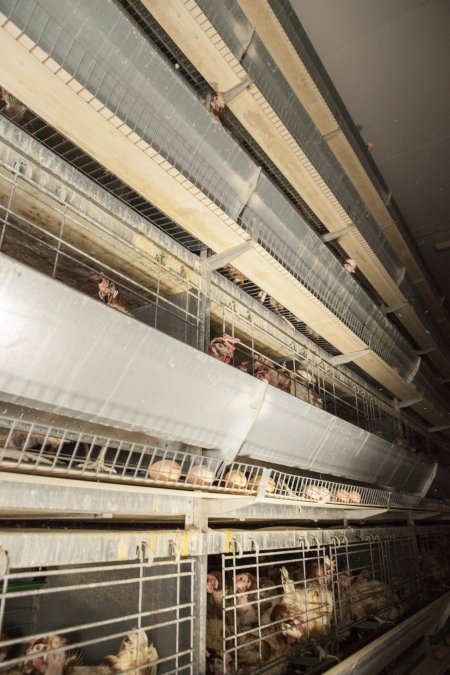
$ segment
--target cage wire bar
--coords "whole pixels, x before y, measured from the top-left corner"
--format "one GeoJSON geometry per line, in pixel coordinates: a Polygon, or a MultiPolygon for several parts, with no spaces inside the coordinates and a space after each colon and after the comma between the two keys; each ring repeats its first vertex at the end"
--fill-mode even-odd
{"type": "Polygon", "coordinates": [[[280,529],[184,531],[61,532],[61,547],[48,546],[59,532],[28,531],[39,550],[24,549],[20,531],[0,531],[0,552],[2,591],[0,598],[0,653],[3,658],[2,669],[29,667],[31,659],[41,659],[49,664],[61,654],[65,665],[83,668],[108,663],[109,671],[133,672],[162,673],[201,673],[205,653],[193,645],[194,626],[206,639],[207,659],[231,656],[242,672],[283,672],[288,660],[304,667],[317,664],[320,647],[330,656],[352,653],[383,630],[406,618],[448,589],[448,576],[435,577],[437,568],[448,570],[449,527],[439,526],[387,527],[324,530],[280,529]],[[206,598],[206,609],[201,615],[194,601],[194,589],[206,598]],[[207,566],[196,576],[197,562],[209,553],[207,566]],[[105,658],[115,653],[120,661],[105,658]]]}
{"type": "MultiPolygon", "coordinates": [[[[278,260],[318,298],[329,308],[382,358],[393,367],[394,360],[404,375],[411,374],[415,359],[408,344],[374,306],[367,296],[346,274],[331,254],[318,241],[311,241],[313,257],[322,262],[317,265],[307,266],[307,255],[291,261],[285,242],[281,242],[279,232],[280,220],[277,216],[273,223],[252,213],[251,202],[247,208],[238,193],[224,181],[227,171],[218,173],[217,161],[212,168],[211,162],[191,151],[186,135],[182,135],[186,118],[180,119],[180,128],[174,136],[174,128],[166,128],[160,114],[167,109],[167,101],[163,103],[153,96],[146,97],[153,102],[154,109],[151,113],[140,101],[143,89],[139,86],[134,97],[99,64],[103,58],[99,51],[90,56],[91,45],[77,43],[84,40],[83,33],[79,33],[76,42],[58,21],[65,21],[58,7],[52,6],[52,17],[47,13],[42,4],[29,3],[25,17],[18,12],[16,4],[4,7],[8,17],[14,21],[75,78],[115,114],[124,117],[129,128],[137,133],[217,205],[233,218],[239,216],[245,229],[258,222],[258,242],[278,260]],[[330,269],[336,277],[327,282],[339,281],[344,297],[337,307],[334,294],[330,294],[329,284],[324,285],[324,277],[330,276],[330,269]],[[365,326],[369,315],[370,327],[365,326]]],[[[252,175],[254,168],[243,153],[237,150],[233,141],[225,133],[220,142],[231,146],[225,154],[229,156],[233,145],[233,169],[240,175],[252,175]]],[[[279,201],[281,197],[263,176],[257,187],[258,196],[267,204],[279,201]]],[[[202,138],[217,130],[215,123],[201,107],[192,106],[193,117],[203,112],[202,138]]],[[[154,59],[157,55],[146,40],[136,39],[133,43],[138,63],[142,49],[154,59]]],[[[172,69],[163,66],[165,77],[171,77],[176,90],[183,86],[183,98],[187,92],[172,69]]],[[[294,229],[309,227],[292,211],[294,229]]],[[[117,15],[110,6],[110,20],[121,25],[120,10],[117,15]]],[[[126,72],[118,73],[122,81],[129,81],[126,72]]],[[[144,89],[150,85],[148,78],[140,83],[144,89]]],[[[290,226],[284,228],[288,237],[292,231],[290,226]]],[[[133,82],[140,78],[135,68],[133,82]]],[[[282,217],[287,224],[290,218],[282,217]]],[[[283,203],[284,211],[289,204],[283,203]]],[[[184,113],[191,110],[189,105],[184,113]]],[[[173,92],[173,87],[166,91],[173,92]]]]}
{"type": "Polygon", "coordinates": [[[102,664],[105,672],[158,673],[194,673],[193,665],[194,581],[194,559],[177,555],[170,559],[149,558],[144,547],[136,552],[137,562],[105,561],[94,564],[16,569],[12,569],[3,574],[0,621],[0,652],[4,657],[1,669],[27,669],[38,663],[37,658],[50,667],[71,668],[84,672],[102,664]]]}
{"type": "MultiPolygon", "coordinates": [[[[256,533],[249,533],[251,548],[246,550],[237,539],[232,539],[231,552],[209,558],[207,621],[207,647],[215,651],[221,650],[232,658],[236,672],[256,672],[284,673],[288,663],[306,666],[318,664],[320,659],[305,655],[311,652],[324,655],[319,646],[329,655],[339,657],[355,651],[380,631],[412,614],[436,597],[424,590],[429,573],[420,561],[416,531],[380,529],[369,532],[353,532],[349,539],[344,534],[330,533],[329,543],[324,543],[314,532],[298,533],[297,544],[290,548],[262,550],[256,533]]],[[[448,534],[448,530],[438,528],[436,532],[448,534]]],[[[446,587],[441,585],[439,593],[446,587]]]]}
{"type": "MultiPolygon", "coordinates": [[[[67,284],[92,295],[96,287],[88,280],[91,273],[100,271],[113,278],[127,312],[139,319],[196,347],[204,347],[200,338],[203,283],[196,256],[186,265],[186,257],[168,268],[164,243],[153,236],[154,254],[138,250],[126,232],[96,219],[78,202],[64,200],[47,186],[33,180],[25,163],[19,162],[14,166],[2,159],[0,180],[6,203],[0,207],[1,229],[0,250],[67,284]],[[86,236],[92,242],[88,254],[86,236]]],[[[290,336],[282,340],[273,338],[274,330],[270,325],[264,331],[286,356],[280,364],[280,358],[271,359],[254,348],[256,333],[251,313],[247,310],[238,317],[233,309],[235,301],[226,297],[231,292],[245,308],[242,284],[228,284],[228,293],[224,294],[223,283],[217,275],[213,275],[213,281],[208,293],[208,300],[218,304],[218,312],[222,314],[223,331],[233,334],[243,327],[251,336],[250,347],[242,340],[236,351],[233,363],[239,367],[243,360],[247,360],[248,372],[256,374],[263,366],[269,382],[276,386],[281,376],[285,391],[399,444],[404,443],[417,450],[427,449],[430,443],[426,436],[408,426],[405,418],[397,425],[382,421],[385,415],[393,417],[393,406],[384,406],[360,386],[321,358],[311,357],[311,351],[290,336]],[[368,406],[375,406],[379,413],[368,412],[368,406]],[[286,350],[292,353],[292,358],[287,358],[286,350]]],[[[283,318],[287,326],[295,328],[280,305],[268,297],[270,311],[283,318]]],[[[251,308],[253,314],[262,313],[264,309],[260,296],[251,308]]],[[[258,296],[261,292],[254,284],[249,294],[258,296]]]]}
{"type": "Polygon", "coordinates": [[[0,206],[1,221],[0,250],[60,281],[87,291],[93,284],[88,280],[91,273],[100,272],[106,275],[113,275],[121,297],[130,309],[152,307],[144,315],[145,322],[154,326],[158,326],[158,313],[183,321],[186,326],[186,334],[197,332],[200,321],[199,286],[195,287],[184,278],[182,263],[179,270],[166,271],[163,264],[164,250],[161,246],[153,259],[138,250],[116,232],[113,241],[105,226],[82,213],[72,204],[58,202],[52,193],[21,174],[20,167],[16,168],[0,162],[3,170],[0,181],[8,184],[10,192],[7,204],[0,206]],[[55,223],[54,227],[43,227],[39,223],[39,209],[51,210],[55,223]],[[26,203],[31,199],[34,203],[34,212],[30,218],[21,213],[21,201],[26,203]],[[91,254],[86,249],[87,238],[103,255],[102,259],[91,254]],[[174,298],[161,292],[162,288],[167,288],[169,284],[177,291],[174,298]],[[139,281],[139,272],[152,280],[152,287],[146,286],[139,281]],[[116,256],[106,255],[105,248],[116,245],[116,256]],[[122,258],[120,268],[117,264],[119,244],[122,258]],[[133,269],[134,279],[123,271],[133,269]],[[182,305],[175,299],[184,296],[182,305]],[[55,229],[59,220],[59,230],[55,229]]]}
{"type": "Polygon", "coordinates": [[[22,415],[16,418],[0,416],[0,467],[2,471],[108,483],[121,483],[151,487],[168,487],[186,490],[200,490],[206,493],[226,493],[304,502],[311,504],[361,507],[413,509],[436,511],[437,504],[433,499],[423,503],[416,497],[398,494],[394,491],[291,473],[240,461],[229,462],[189,451],[189,446],[179,449],[131,441],[126,438],[120,439],[120,431],[116,430],[112,437],[99,427],[96,434],[73,429],[25,421],[22,415]]]}

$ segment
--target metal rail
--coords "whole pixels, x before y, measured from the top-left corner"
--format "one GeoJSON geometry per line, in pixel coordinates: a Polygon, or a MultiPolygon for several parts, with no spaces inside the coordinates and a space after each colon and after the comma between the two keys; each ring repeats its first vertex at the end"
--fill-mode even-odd
{"type": "Polygon", "coordinates": [[[253,496],[286,502],[300,502],[311,505],[336,505],[359,508],[363,507],[413,509],[435,511],[441,507],[438,501],[428,500],[423,508],[419,497],[398,494],[392,491],[296,474],[238,461],[230,462],[181,449],[172,449],[166,446],[128,440],[126,433],[122,440],[117,429],[112,436],[100,427],[93,433],[53,425],[25,421],[21,418],[0,416],[0,469],[11,472],[80,480],[143,486],[164,487],[208,493],[253,496]]]}

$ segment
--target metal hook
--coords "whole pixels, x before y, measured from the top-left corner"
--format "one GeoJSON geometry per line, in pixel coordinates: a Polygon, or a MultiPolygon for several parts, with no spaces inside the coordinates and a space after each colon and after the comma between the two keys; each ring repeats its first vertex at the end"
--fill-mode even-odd
{"type": "Polygon", "coordinates": [[[242,547],[240,543],[236,538],[232,538],[230,541],[230,550],[233,546],[234,550],[233,551],[233,555],[238,556],[236,557],[241,558],[243,555],[243,551],[242,547]],[[236,549],[237,551],[237,555],[235,551],[236,549]]]}
{"type": "Polygon", "coordinates": [[[154,561],[154,555],[147,543],[143,541],[140,545],[137,546],[136,551],[136,556],[141,564],[147,566],[151,566],[154,561]]]}
{"type": "Polygon", "coordinates": [[[313,535],[311,538],[311,546],[314,546],[314,542],[317,548],[320,548],[320,543],[317,537],[313,535]]]}
{"type": "Polygon", "coordinates": [[[260,548],[259,545],[254,538],[250,537],[249,540],[252,544],[257,558],[258,556],[259,558],[259,552],[260,548]]]}
{"type": "Polygon", "coordinates": [[[171,554],[174,558],[177,565],[180,561],[181,557],[181,549],[177,542],[175,540],[171,539],[169,542],[169,548],[171,552],[171,554]]]}
{"type": "Polygon", "coordinates": [[[298,543],[298,547],[308,550],[310,546],[308,541],[304,535],[298,535],[297,539],[298,543]]]}
{"type": "Polygon", "coordinates": [[[2,578],[7,574],[9,566],[9,557],[7,551],[0,546],[0,578],[2,578]]]}

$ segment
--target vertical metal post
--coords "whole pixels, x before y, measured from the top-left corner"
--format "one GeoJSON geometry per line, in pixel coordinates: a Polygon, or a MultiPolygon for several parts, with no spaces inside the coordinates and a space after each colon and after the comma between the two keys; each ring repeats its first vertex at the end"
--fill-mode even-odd
{"type": "Polygon", "coordinates": [[[58,241],[53,270],[53,275],[52,273],[53,278],[56,278],[56,275],[61,246],[63,240],[65,223],[67,210],[67,204],[64,204],[63,214],[62,216],[60,228],[60,235],[58,241]]]}
{"type": "Polygon", "coordinates": [[[0,579],[1,583],[0,588],[0,633],[2,628],[5,611],[6,604],[6,600],[8,588],[8,574],[9,564],[8,553],[0,546],[0,579]]]}
{"type": "Polygon", "coordinates": [[[207,541],[208,518],[201,499],[194,498],[191,504],[190,513],[186,515],[186,527],[199,529],[206,535],[202,537],[203,547],[202,553],[194,558],[194,571],[192,593],[192,600],[194,609],[193,624],[193,633],[191,637],[193,652],[193,673],[200,675],[205,674],[206,634],[207,598],[207,592],[206,588],[208,568],[207,541]]]}
{"type": "Polygon", "coordinates": [[[210,325],[211,307],[210,294],[212,272],[208,268],[206,264],[206,260],[208,256],[208,251],[207,247],[203,247],[200,253],[200,282],[199,305],[198,347],[198,348],[206,353],[210,339],[210,325]]]}
{"type": "Polygon", "coordinates": [[[11,208],[13,199],[17,185],[17,181],[20,170],[22,165],[17,165],[16,163],[14,174],[14,180],[11,189],[11,191],[5,211],[6,211],[3,225],[0,237],[0,250],[1,250],[6,229],[6,227],[9,221],[9,217],[11,213],[11,208]]]}

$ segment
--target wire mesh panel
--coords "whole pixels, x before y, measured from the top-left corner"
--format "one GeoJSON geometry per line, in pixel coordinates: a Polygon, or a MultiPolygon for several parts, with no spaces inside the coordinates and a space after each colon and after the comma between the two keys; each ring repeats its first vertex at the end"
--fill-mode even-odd
{"type": "Polygon", "coordinates": [[[296,474],[239,461],[229,462],[214,457],[188,451],[176,443],[173,447],[130,441],[125,434],[122,440],[118,431],[111,435],[99,428],[97,434],[35,422],[27,422],[19,417],[0,416],[0,469],[8,472],[43,475],[89,481],[132,484],[150,487],[169,487],[177,489],[236,494],[246,496],[302,502],[306,505],[353,508],[367,507],[382,508],[412,508],[436,510],[435,501],[422,505],[418,498],[405,495],[401,499],[390,491],[296,474]]]}
{"type": "Polygon", "coordinates": [[[177,488],[235,492],[242,494],[256,494],[262,484],[263,474],[271,472],[260,467],[240,462],[226,462],[215,458],[155,445],[119,440],[116,434],[112,437],[102,433],[94,434],[29,422],[14,418],[1,417],[0,422],[0,466],[3,470],[99,481],[120,482],[158,487],[165,486],[177,488]]]}
{"type": "Polygon", "coordinates": [[[129,314],[192,345],[197,347],[200,321],[199,286],[193,285],[180,261],[178,269],[173,265],[169,268],[165,263],[164,249],[155,244],[151,250],[140,251],[135,244],[136,237],[117,226],[91,218],[76,205],[60,199],[41,185],[36,184],[20,165],[15,167],[0,161],[0,183],[1,191],[0,210],[0,250],[43,273],[91,295],[97,292],[100,300],[117,310],[129,314]]]}
{"type": "Polygon", "coordinates": [[[211,557],[209,561],[206,642],[209,652],[229,666],[233,664],[235,672],[252,673],[262,672],[285,673],[288,665],[306,668],[328,658],[330,665],[344,653],[357,650],[365,640],[374,638],[379,630],[393,625],[422,604],[420,572],[416,538],[412,532],[402,535],[385,532],[377,536],[352,537],[351,541],[332,535],[330,544],[324,545],[313,534],[308,540],[299,534],[298,548],[278,550],[260,550],[254,535],[252,551],[244,551],[237,541],[231,542],[231,552],[218,557],[211,557]]]}
{"type": "MultiPolygon", "coordinates": [[[[121,220],[124,210],[115,200],[105,201],[105,194],[95,190],[96,210],[89,211],[85,199],[75,190],[86,188],[92,199],[91,185],[76,172],[60,163],[67,184],[57,185],[44,172],[28,164],[25,157],[24,162],[2,161],[0,165],[0,215],[1,221],[0,250],[54,278],[91,295],[98,295],[102,301],[189,344],[203,348],[204,303],[214,296],[213,308],[216,316],[222,314],[223,332],[251,335],[251,344],[242,338],[232,362],[243,370],[247,361],[247,371],[314,405],[400,445],[417,451],[427,449],[431,443],[423,434],[416,437],[405,420],[404,428],[393,429],[380,418],[393,416],[392,403],[384,405],[364,387],[301,344],[296,338],[297,331],[308,337],[334,355],[339,354],[308,326],[273,298],[253,284],[230,264],[214,277],[213,287],[202,293],[202,277],[196,270],[197,256],[186,265],[186,254],[179,260],[167,254],[159,233],[147,231],[145,240],[132,229],[142,231],[143,222],[136,222],[134,228],[121,220]],[[275,338],[273,326],[261,319],[260,314],[277,316],[286,324],[285,336],[278,330],[283,339],[275,338]],[[220,285],[224,275],[231,280],[243,309],[238,313],[227,289],[220,285]],[[278,343],[271,362],[264,343],[269,339],[278,343]],[[118,210],[113,221],[106,209],[118,210]],[[252,307],[244,311],[246,302],[252,307]]],[[[44,158],[47,167],[50,159],[36,142],[31,153],[44,158]]],[[[18,133],[9,139],[14,143],[18,133]]]]}
{"type": "MultiPolygon", "coordinates": [[[[127,59],[114,58],[114,72],[111,72],[110,50],[105,56],[102,40],[94,44],[83,30],[73,39],[65,14],[58,5],[52,5],[51,15],[41,6],[33,3],[25,18],[14,8],[8,8],[8,16],[73,77],[114,114],[162,155],[232,219],[239,217],[245,229],[253,227],[259,242],[315,295],[365,342],[393,367],[398,367],[403,375],[410,374],[415,358],[408,345],[391,327],[356,285],[349,283],[348,276],[318,240],[311,239],[311,252],[319,245],[318,265],[305,264],[306,253],[293,258],[285,249],[291,246],[294,231],[294,249],[299,245],[298,233],[305,225],[295,212],[280,215],[282,221],[270,215],[268,207],[265,214],[257,213],[255,199],[251,198],[244,214],[248,178],[259,171],[243,152],[238,151],[226,133],[219,136],[222,148],[213,161],[209,152],[199,154],[199,148],[215,146],[208,137],[217,136],[215,122],[190,94],[173,69],[157,55],[147,42],[120,17],[119,10],[109,4],[107,13],[99,15],[91,5],[84,5],[77,17],[92,30],[98,20],[100,33],[107,25],[117,23],[120,29],[133,35],[133,55],[127,52],[127,59]],[[154,64],[151,81],[142,70],[142,64],[150,58],[154,64]],[[166,124],[168,105],[177,118],[170,129],[166,124]],[[347,293],[338,297],[334,289],[336,281],[347,293]],[[228,180],[231,167],[241,181],[228,180]],[[178,115],[180,99],[184,101],[182,117],[178,115]],[[199,143],[197,136],[200,127],[204,143],[199,143]],[[145,104],[151,100],[151,109],[145,104]]],[[[259,199],[266,206],[281,199],[284,212],[288,206],[262,175],[257,190],[259,199]]],[[[110,45],[120,57],[118,42],[110,45]]]]}
{"type": "Polygon", "coordinates": [[[422,533],[419,529],[418,542],[420,557],[421,574],[423,581],[423,588],[425,596],[429,601],[450,588],[450,564],[449,559],[450,537],[450,532],[437,527],[435,528],[425,528],[422,533]]]}
{"type": "Polygon", "coordinates": [[[138,562],[102,562],[80,566],[73,565],[33,569],[12,569],[3,574],[0,601],[0,652],[4,657],[2,667],[8,672],[57,673],[97,673],[132,672],[141,675],[155,675],[159,673],[193,673],[193,618],[194,614],[193,593],[194,575],[192,558],[148,560],[144,551],[137,551],[138,562]]]}

